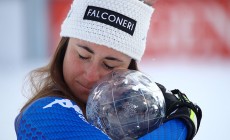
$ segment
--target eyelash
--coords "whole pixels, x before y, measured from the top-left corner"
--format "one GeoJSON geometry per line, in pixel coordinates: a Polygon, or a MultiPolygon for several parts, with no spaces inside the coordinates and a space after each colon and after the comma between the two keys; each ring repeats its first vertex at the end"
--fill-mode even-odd
{"type": "Polygon", "coordinates": [[[80,59],[85,60],[89,59],[86,57],[84,57],[79,54],[78,54],[80,59]]]}
{"type": "Polygon", "coordinates": [[[107,69],[111,70],[115,68],[116,67],[112,67],[104,63],[104,65],[107,69]]]}
{"type": "MultiPolygon", "coordinates": [[[[112,67],[104,63],[103,63],[105,68],[109,70],[111,70],[115,68],[116,67],[112,67]]],[[[83,57],[82,55],[78,54],[80,59],[85,60],[90,59],[87,57],[83,57]]]]}

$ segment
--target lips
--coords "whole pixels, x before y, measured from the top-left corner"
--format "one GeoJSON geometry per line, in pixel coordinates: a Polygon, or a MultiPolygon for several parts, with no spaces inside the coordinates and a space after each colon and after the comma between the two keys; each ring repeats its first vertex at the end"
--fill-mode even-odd
{"type": "Polygon", "coordinates": [[[77,82],[78,84],[86,90],[89,90],[87,91],[91,90],[92,87],[90,86],[86,86],[78,81],[77,82]]]}

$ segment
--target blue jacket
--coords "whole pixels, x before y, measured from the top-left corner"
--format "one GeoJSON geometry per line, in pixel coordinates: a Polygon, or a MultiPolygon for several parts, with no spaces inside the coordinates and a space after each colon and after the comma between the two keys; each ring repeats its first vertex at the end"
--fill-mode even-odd
{"type": "MultiPolygon", "coordinates": [[[[80,109],[75,102],[65,99],[57,97],[45,97],[35,101],[26,108],[23,112],[19,114],[15,120],[15,130],[17,135],[17,139],[20,140],[30,139],[37,140],[54,139],[77,140],[75,139],[82,140],[104,140],[111,139],[107,135],[86,121],[80,109]]],[[[179,120],[175,119],[165,123],[155,130],[144,136],[138,139],[141,140],[186,140],[187,130],[185,124],[179,120]]]]}

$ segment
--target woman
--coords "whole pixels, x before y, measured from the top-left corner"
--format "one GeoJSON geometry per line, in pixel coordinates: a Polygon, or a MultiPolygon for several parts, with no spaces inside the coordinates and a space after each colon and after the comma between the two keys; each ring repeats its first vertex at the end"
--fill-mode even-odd
{"type": "MultiPolygon", "coordinates": [[[[109,137],[100,130],[89,124],[85,118],[86,104],[90,89],[100,79],[113,70],[122,68],[128,69],[137,70],[137,61],[140,61],[145,49],[146,38],[151,16],[153,12],[153,8],[142,2],[137,0],[74,0],[70,10],[62,26],[61,34],[62,38],[50,63],[46,66],[36,70],[31,73],[31,82],[33,97],[24,105],[15,121],[15,128],[18,139],[109,139],[109,137]]],[[[186,139],[188,126],[185,122],[175,118],[166,121],[161,127],[138,139],[186,139]]],[[[161,87],[162,91],[165,89],[161,87]]]]}

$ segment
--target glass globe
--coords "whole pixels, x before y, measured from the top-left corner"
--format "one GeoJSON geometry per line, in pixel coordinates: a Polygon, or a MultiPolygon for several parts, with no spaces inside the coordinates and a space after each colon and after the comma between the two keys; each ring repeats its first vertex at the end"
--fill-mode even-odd
{"type": "Polygon", "coordinates": [[[165,101],[162,93],[158,86],[153,82],[147,76],[142,73],[138,71],[130,70],[116,70],[106,76],[95,85],[90,94],[88,98],[86,109],[86,114],[88,122],[95,126],[103,131],[113,139],[115,140],[126,139],[135,139],[140,137],[150,132],[160,126],[165,116],[165,101]]]}

